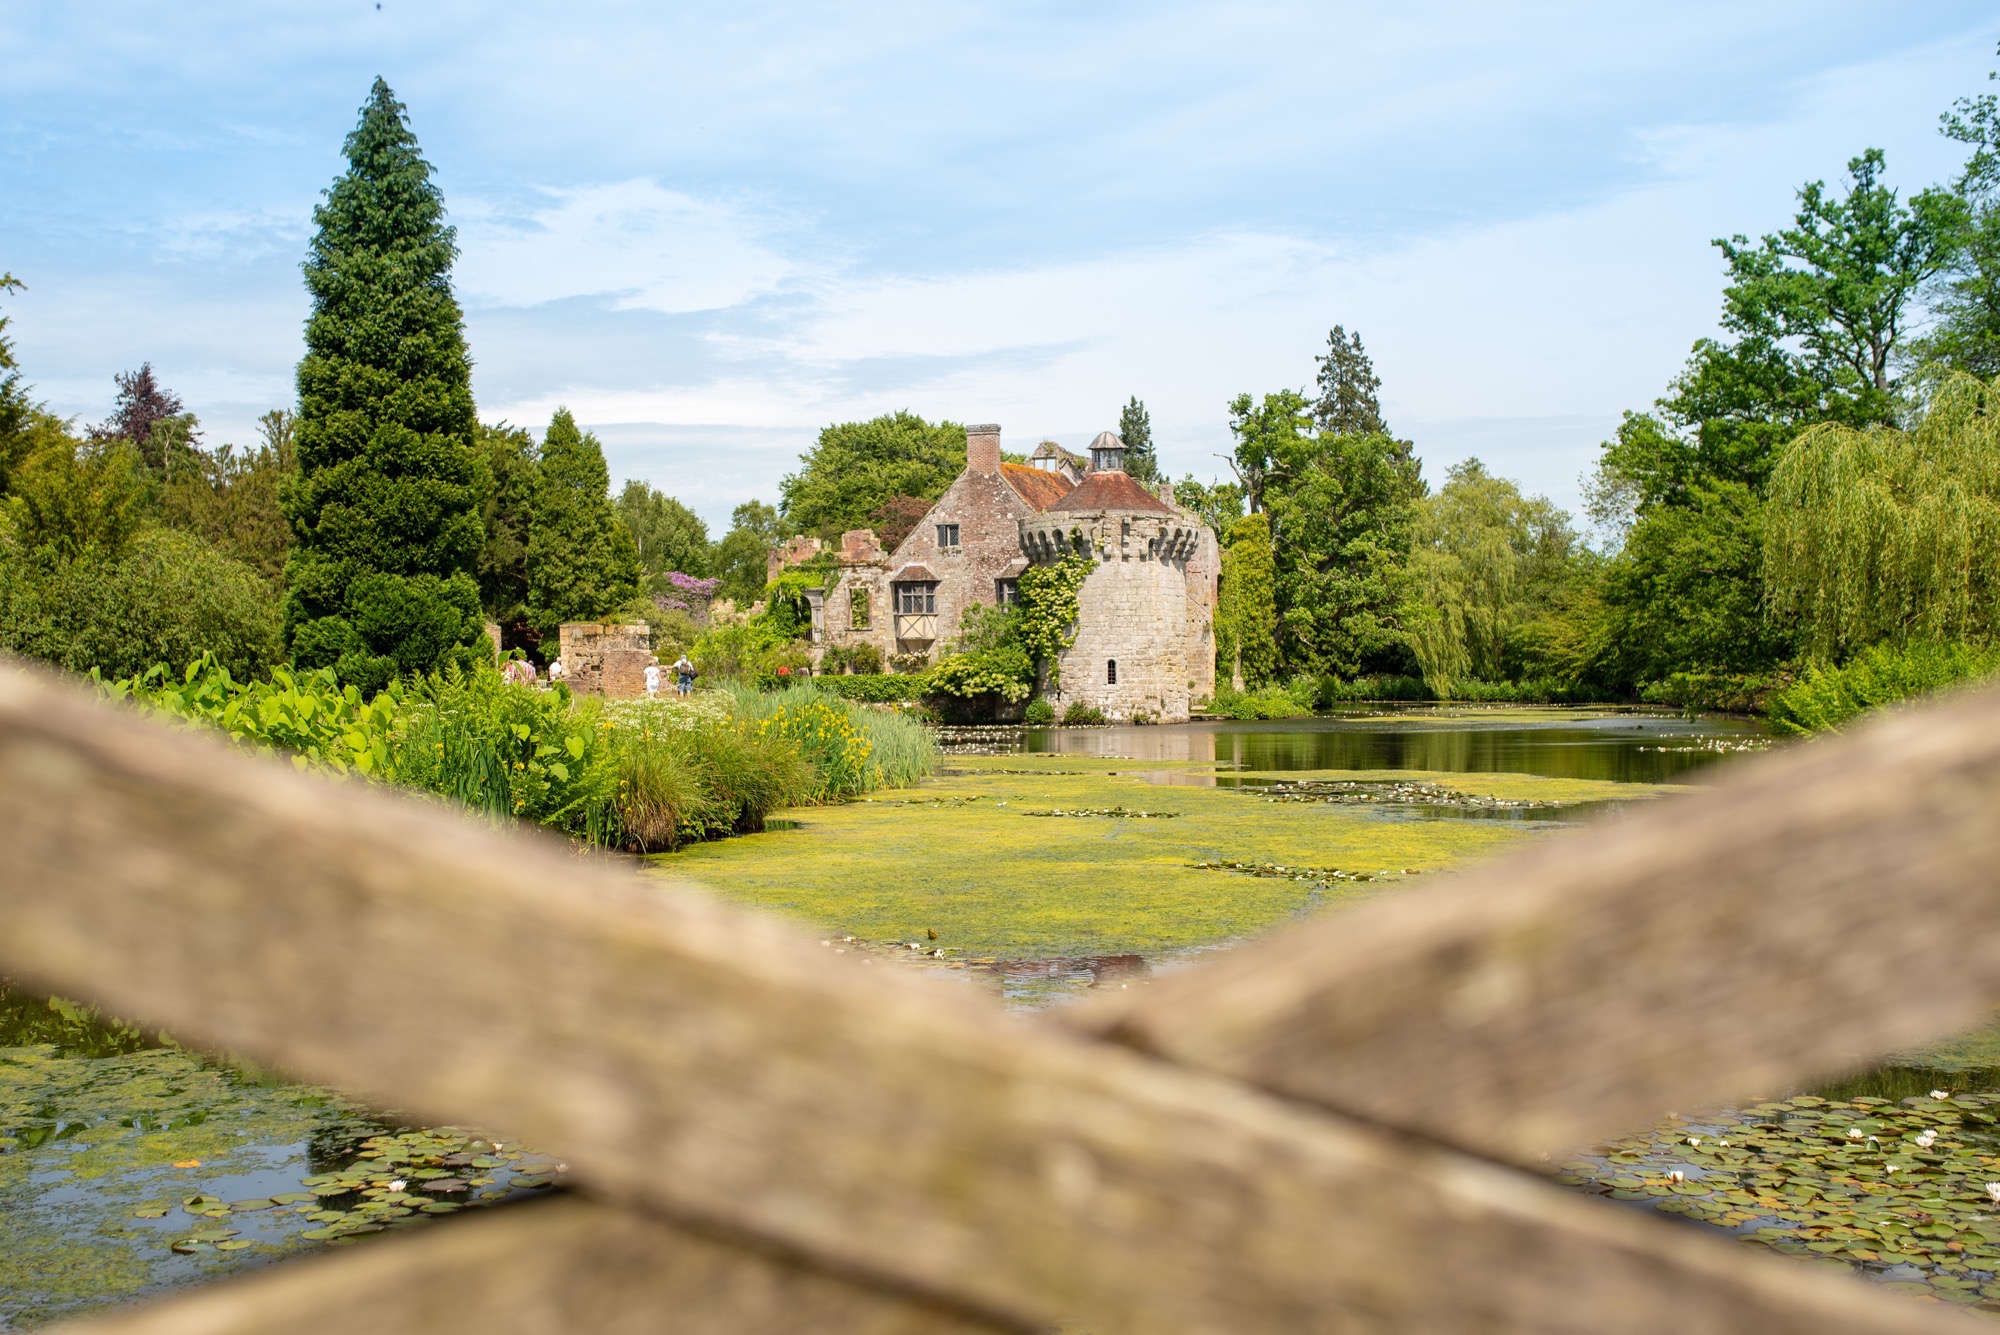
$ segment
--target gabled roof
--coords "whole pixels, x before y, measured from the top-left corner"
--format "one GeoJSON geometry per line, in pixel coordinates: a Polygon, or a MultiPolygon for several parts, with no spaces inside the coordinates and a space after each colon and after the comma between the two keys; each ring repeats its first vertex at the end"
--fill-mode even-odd
{"type": "Polygon", "coordinates": [[[1003,463],[1001,470],[1003,478],[1028,505],[1038,512],[1047,510],[1063,499],[1072,489],[1070,483],[1058,472],[1039,469],[1023,464],[1003,463]]]}
{"type": "Polygon", "coordinates": [[[927,566],[917,563],[904,565],[891,576],[892,582],[939,582],[937,577],[927,566]]]}
{"type": "Polygon", "coordinates": [[[1051,512],[1086,514],[1119,510],[1173,513],[1173,508],[1161,500],[1137,481],[1121,471],[1091,472],[1057,504],[1045,508],[1051,512]]]}

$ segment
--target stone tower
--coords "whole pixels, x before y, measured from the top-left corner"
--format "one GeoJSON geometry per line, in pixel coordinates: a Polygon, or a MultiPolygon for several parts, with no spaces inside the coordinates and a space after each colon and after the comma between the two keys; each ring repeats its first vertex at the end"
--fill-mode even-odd
{"type": "Polygon", "coordinates": [[[1062,706],[1078,702],[1096,706],[1113,720],[1185,721],[1193,698],[1213,692],[1213,537],[1199,519],[1160,499],[1124,472],[1125,444],[1107,431],[1091,441],[1090,472],[1059,503],[1020,524],[1022,551],[1035,564],[1051,564],[1075,550],[1096,563],[1079,590],[1076,642],[1061,656],[1057,696],[1062,706]]]}

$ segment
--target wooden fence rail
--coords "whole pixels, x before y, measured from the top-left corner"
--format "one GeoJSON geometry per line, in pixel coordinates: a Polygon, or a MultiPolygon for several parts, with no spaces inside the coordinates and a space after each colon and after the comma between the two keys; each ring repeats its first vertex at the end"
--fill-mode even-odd
{"type": "Polygon", "coordinates": [[[1516,1165],[1681,1108],[1776,1088],[1984,1016],[2000,992],[2000,695],[1895,716],[1846,738],[1737,765],[1700,795],[1669,800],[1438,884],[1304,923],[1126,998],[1035,1021],[933,980],[849,965],[788,926],[574,853],[532,832],[495,830],[400,793],[322,778],[108,706],[34,672],[0,670],[0,970],[432,1120],[484,1125],[564,1154],[578,1193],[263,1272],[74,1326],[78,1332],[796,1332],[1039,1331],[1065,1321],[1102,1335],[1233,1331],[1920,1332],[1973,1320],[1671,1221],[1571,1193],[1516,1165]]]}

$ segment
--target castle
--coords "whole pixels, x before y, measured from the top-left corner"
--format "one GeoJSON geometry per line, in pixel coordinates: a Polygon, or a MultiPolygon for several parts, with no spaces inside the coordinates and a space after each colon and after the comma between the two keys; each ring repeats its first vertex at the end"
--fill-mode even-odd
{"type": "MultiPolygon", "coordinates": [[[[1003,462],[998,425],[969,426],[966,469],[894,551],[885,554],[871,529],[844,533],[833,586],[812,593],[815,652],[836,646],[873,645],[887,662],[914,666],[952,643],[970,606],[1013,603],[1022,571],[1078,551],[1094,563],[1078,592],[1075,642],[1061,655],[1050,697],[1060,711],[1077,702],[1096,707],[1113,720],[1186,721],[1193,701],[1211,697],[1214,689],[1214,615],[1220,559],[1217,537],[1197,516],[1149,490],[1124,472],[1125,443],[1107,431],[1093,440],[1087,472],[1061,448],[1043,444],[1027,464],[1003,462]]],[[[818,541],[797,539],[772,557],[772,571],[817,553],[818,541]]]]}

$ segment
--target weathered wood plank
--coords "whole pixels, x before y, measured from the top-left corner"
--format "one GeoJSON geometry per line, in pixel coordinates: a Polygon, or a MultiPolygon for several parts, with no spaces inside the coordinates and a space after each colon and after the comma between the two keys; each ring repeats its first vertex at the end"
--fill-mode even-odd
{"type": "Polygon", "coordinates": [[[1664,800],[1440,881],[1305,922],[1204,965],[1074,1009],[1067,1022],[1185,1063],[1484,1152],[1523,1161],[1650,1124],[1662,1113],[1764,1094],[1981,1021],[2000,1003],[2000,691],[1891,715],[1848,735],[1733,764],[1707,790],[1664,800]]]}
{"type": "Polygon", "coordinates": [[[1859,1333],[1933,1329],[1941,1317],[1888,1294],[1573,1195],[1526,1175],[1004,1014],[934,981],[845,966],[784,926],[578,858],[552,841],[485,828],[399,794],[326,782],[99,705],[41,677],[0,671],[0,806],[13,821],[0,856],[0,967],[438,1121],[474,1121],[561,1151],[593,1194],[637,1209],[770,1241],[772,1248],[1026,1326],[1073,1316],[1104,1335],[1239,1330],[1859,1333]]]}
{"type": "Polygon", "coordinates": [[[162,1299],[61,1325],[51,1335],[521,1335],[738,1335],[742,1332],[784,1332],[788,1335],[991,1335],[1003,1329],[918,1299],[892,1294],[681,1230],[645,1216],[571,1199],[502,1209],[322,1256],[294,1261],[162,1299]]]}

